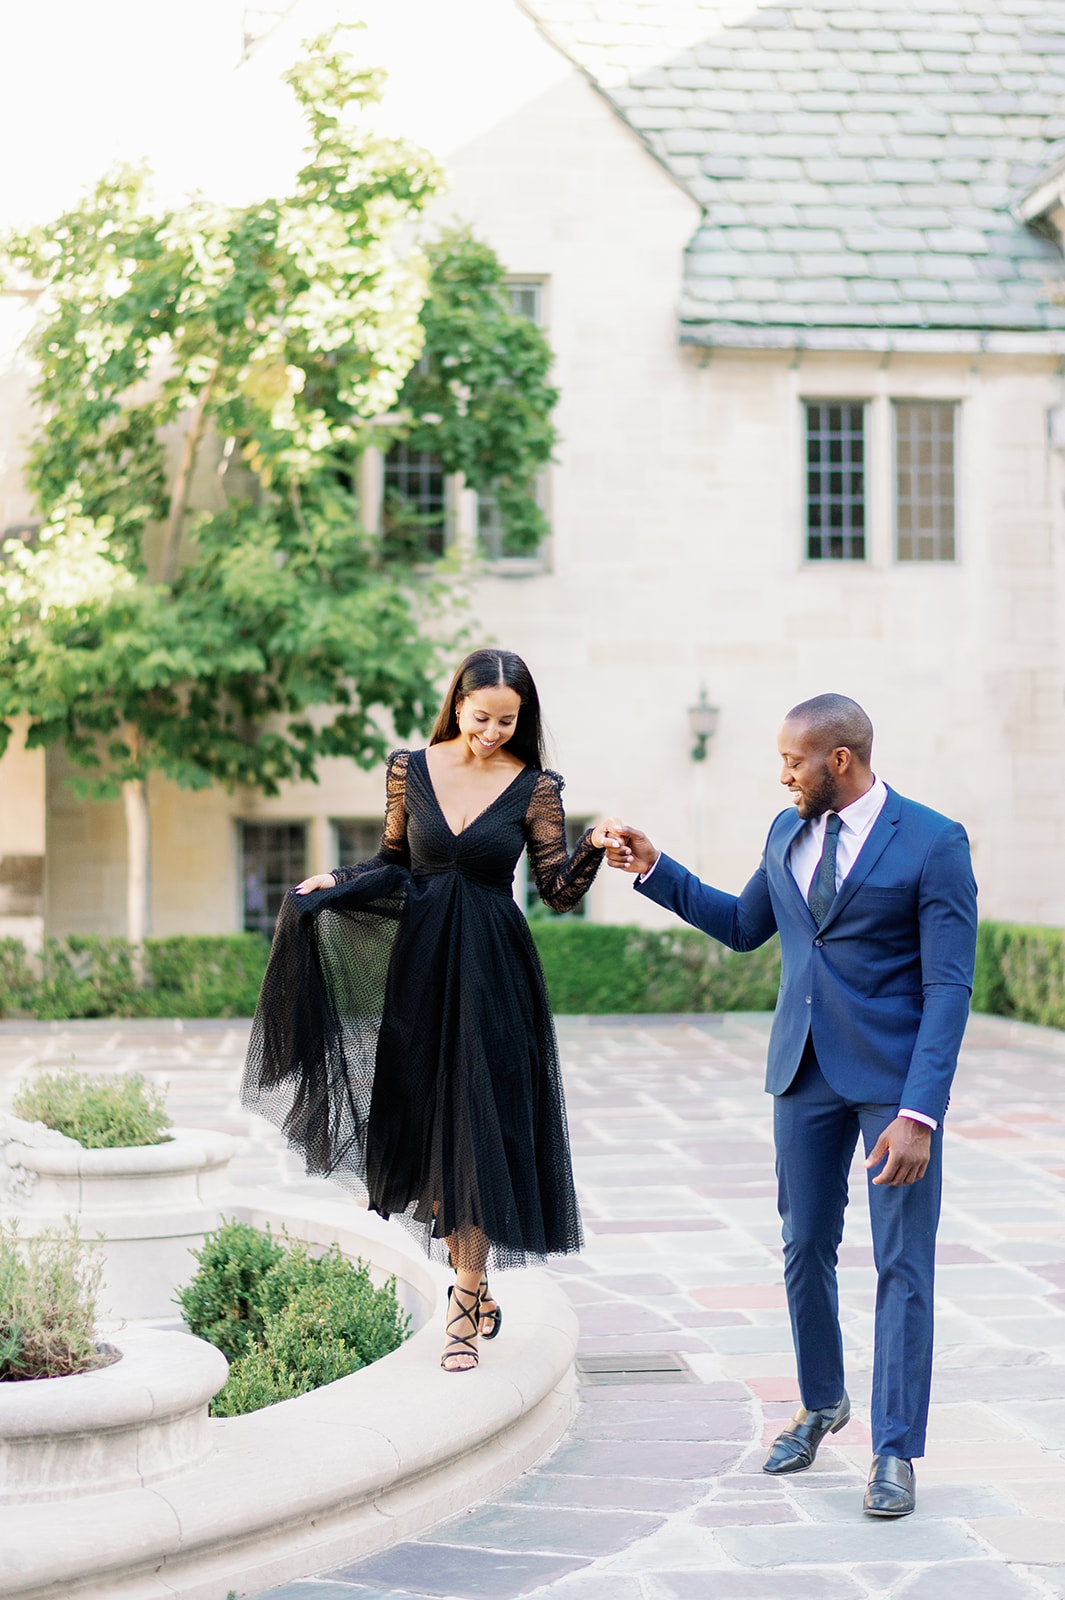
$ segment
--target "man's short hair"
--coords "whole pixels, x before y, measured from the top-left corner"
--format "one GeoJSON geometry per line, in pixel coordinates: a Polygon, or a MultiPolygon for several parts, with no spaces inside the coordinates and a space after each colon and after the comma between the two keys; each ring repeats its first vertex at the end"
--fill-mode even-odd
{"type": "Polygon", "coordinates": [[[860,705],[848,697],[838,694],[830,693],[816,696],[797,705],[787,713],[786,721],[794,722],[815,733],[827,751],[847,747],[862,765],[870,765],[873,739],[873,728],[870,719],[860,705]]]}

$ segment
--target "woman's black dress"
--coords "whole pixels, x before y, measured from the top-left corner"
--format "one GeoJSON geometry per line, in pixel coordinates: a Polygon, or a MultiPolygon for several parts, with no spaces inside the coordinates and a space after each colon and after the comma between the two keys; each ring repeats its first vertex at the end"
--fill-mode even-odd
{"type": "Polygon", "coordinates": [[[491,1265],[508,1266],[580,1248],[582,1231],[573,1185],[558,1053],[541,966],[526,921],[512,897],[513,871],[524,848],[542,898],[557,912],[575,907],[594,879],[603,855],[586,832],[568,856],[559,775],[525,767],[498,798],[456,836],[438,805],[423,750],[395,752],[388,763],[386,821],[381,850],[371,861],[336,872],[336,886],[303,896],[288,895],[279,919],[252,1031],[241,1100],[279,1125],[312,1173],[327,1175],[367,1195],[371,1210],[405,1220],[430,1244],[475,1226],[489,1239],[491,1265]]]}

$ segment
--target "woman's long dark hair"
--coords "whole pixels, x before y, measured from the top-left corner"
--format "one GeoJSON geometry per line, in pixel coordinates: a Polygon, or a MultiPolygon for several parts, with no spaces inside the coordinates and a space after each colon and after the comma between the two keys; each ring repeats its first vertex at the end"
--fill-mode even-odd
{"type": "Polygon", "coordinates": [[[544,767],[544,742],[539,699],[533,679],[523,660],[514,652],[487,648],[474,651],[460,664],[451,683],[429,741],[430,745],[456,738],[458,734],[458,705],[471,693],[484,688],[505,686],[517,692],[521,703],[515,730],[506,747],[528,766],[539,769],[544,767]]]}

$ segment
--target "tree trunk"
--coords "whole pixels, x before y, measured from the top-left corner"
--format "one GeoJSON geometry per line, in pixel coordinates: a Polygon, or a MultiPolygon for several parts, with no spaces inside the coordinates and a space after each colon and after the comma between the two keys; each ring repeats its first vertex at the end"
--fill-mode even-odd
{"type": "Polygon", "coordinates": [[[194,470],[207,419],[207,409],[215,382],[216,373],[206,383],[192,416],[183,443],[182,452],[171,495],[160,572],[160,582],[168,587],[173,584],[177,573],[183,524],[194,470]]]}
{"type": "Polygon", "coordinates": [[[134,962],[138,983],[144,983],[144,942],[150,931],[150,825],[146,779],[131,779],[122,785],[127,837],[127,937],[134,950],[134,962]]]}

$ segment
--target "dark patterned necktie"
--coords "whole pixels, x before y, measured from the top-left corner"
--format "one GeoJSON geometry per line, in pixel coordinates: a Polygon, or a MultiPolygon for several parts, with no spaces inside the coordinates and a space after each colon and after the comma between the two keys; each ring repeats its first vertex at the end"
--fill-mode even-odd
{"type": "Polygon", "coordinates": [[[830,813],[827,818],[822,853],[809,889],[808,904],[818,926],[822,924],[836,894],[836,860],[839,834],[842,818],[836,813],[830,813]]]}

